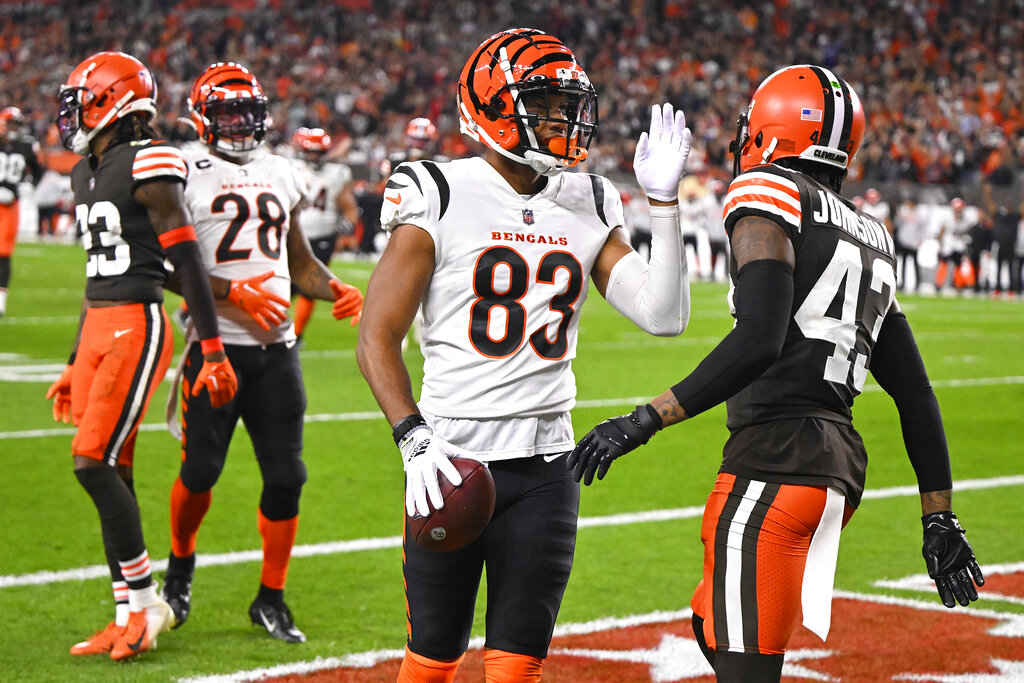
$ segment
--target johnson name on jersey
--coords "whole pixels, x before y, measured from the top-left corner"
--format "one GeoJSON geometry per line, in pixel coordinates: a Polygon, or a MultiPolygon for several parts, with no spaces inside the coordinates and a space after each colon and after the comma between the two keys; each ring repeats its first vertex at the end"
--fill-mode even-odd
{"type": "Polygon", "coordinates": [[[296,158],[292,162],[307,188],[307,203],[302,211],[302,228],[305,235],[309,240],[337,235],[342,228],[342,218],[337,207],[338,197],[342,191],[352,180],[352,173],[348,166],[338,163],[328,162],[316,167],[303,160],[296,158]]]}
{"type": "Polygon", "coordinates": [[[775,165],[765,165],[743,172],[731,183],[724,207],[725,226],[730,236],[738,219],[755,214],[779,223],[792,241],[796,260],[792,317],[781,357],[770,369],[728,402],[730,429],[778,418],[818,417],[850,424],[853,399],[863,388],[873,347],[885,316],[894,302],[896,283],[893,239],[878,219],[855,209],[851,202],[807,176],[775,165]]]}
{"type": "Polygon", "coordinates": [[[380,224],[389,232],[402,224],[414,225],[428,233],[434,242],[435,268],[422,305],[425,324],[420,344],[424,355],[424,381],[419,405],[435,416],[462,418],[504,418],[512,408],[518,416],[537,416],[568,411],[575,403],[575,382],[570,363],[575,354],[578,312],[587,294],[590,271],[612,228],[624,224],[619,194],[606,178],[582,173],[563,173],[550,179],[545,189],[533,196],[520,196],[493,167],[479,157],[440,163],[421,161],[401,164],[387,181],[380,224]]]}
{"type": "MultiPolygon", "coordinates": [[[[204,152],[189,151],[184,154],[190,171],[184,197],[192,215],[204,264],[212,275],[231,280],[247,278],[272,270],[275,274],[261,285],[277,295],[289,300],[291,284],[286,246],[291,214],[305,195],[304,183],[287,160],[274,154],[256,155],[245,164],[237,164],[204,152]]],[[[295,339],[294,329],[290,319],[269,331],[263,330],[248,314],[227,301],[217,300],[217,308],[221,334],[225,343],[244,345],[270,344],[295,339]]]]}
{"type": "Polygon", "coordinates": [[[186,182],[187,167],[179,150],[151,140],[144,140],[120,144],[107,151],[95,168],[90,158],[81,159],[72,170],[71,181],[75,199],[76,231],[88,255],[86,297],[91,300],[124,300],[142,302],[163,302],[163,286],[167,276],[164,253],[145,207],[132,195],[141,184],[156,181],[186,182]]]}

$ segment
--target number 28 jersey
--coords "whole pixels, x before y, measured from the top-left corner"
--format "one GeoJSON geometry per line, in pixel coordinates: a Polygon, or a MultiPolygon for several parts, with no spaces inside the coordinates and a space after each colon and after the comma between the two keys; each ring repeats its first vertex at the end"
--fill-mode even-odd
{"type": "Polygon", "coordinates": [[[426,230],[434,242],[435,267],[422,304],[424,327],[420,343],[424,357],[424,375],[420,406],[433,415],[456,418],[494,418],[550,415],[568,411],[575,403],[576,387],[570,361],[575,357],[579,310],[587,295],[590,272],[612,228],[623,224],[620,195],[606,179],[588,174],[564,173],[550,179],[541,193],[527,197],[519,195],[492,166],[479,157],[440,163],[421,161],[401,164],[387,182],[380,224],[389,231],[404,223],[426,230]]]}
{"type": "Polygon", "coordinates": [[[793,309],[781,357],[756,380],[727,401],[728,413],[727,425],[733,432],[743,427],[779,419],[812,417],[852,425],[851,405],[865,383],[872,350],[885,316],[894,302],[896,284],[894,246],[891,236],[877,219],[855,208],[850,202],[804,174],[770,164],[750,169],[736,177],[730,185],[724,208],[725,226],[729,236],[740,217],[758,215],[780,224],[792,242],[795,254],[793,309]]]}
{"type": "MultiPolygon", "coordinates": [[[[291,281],[288,263],[287,238],[291,215],[305,194],[305,186],[288,160],[274,154],[260,154],[241,165],[201,151],[186,151],[185,156],[189,166],[189,177],[184,197],[193,218],[204,265],[211,275],[231,280],[244,279],[270,271],[275,274],[262,283],[262,287],[285,299],[291,298],[291,281]]],[[[268,331],[263,330],[247,313],[226,300],[217,300],[216,304],[221,335],[225,343],[241,345],[263,345],[289,341],[295,338],[293,325],[289,319],[268,331]]]]}

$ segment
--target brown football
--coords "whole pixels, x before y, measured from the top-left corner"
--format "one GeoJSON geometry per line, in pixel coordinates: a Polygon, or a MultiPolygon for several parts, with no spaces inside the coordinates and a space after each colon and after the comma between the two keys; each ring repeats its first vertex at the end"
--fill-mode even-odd
{"type": "Polygon", "coordinates": [[[446,477],[440,474],[440,488],[444,501],[444,506],[425,517],[406,515],[406,535],[421,547],[440,552],[449,552],[463,548],[479,537],[491,519],[495,504],[495,486],[489,469],[480,462],[469,458],[454,457],[450,459],[463,478],[463,483],[457,487],[453,486],[446,477]]]}

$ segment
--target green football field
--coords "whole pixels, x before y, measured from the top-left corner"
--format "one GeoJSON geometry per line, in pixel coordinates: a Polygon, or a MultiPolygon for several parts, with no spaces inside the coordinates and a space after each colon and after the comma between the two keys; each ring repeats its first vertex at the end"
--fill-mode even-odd
{"type": "MultiPolygon", "coordinates": [[[[103,657],[71,658],[68,646],[106,624],[113,612],[95,509],[73,476],[69,454],[72,430],[53,421],[44,393],[63,367],[76,327],[84,279],[84,253],[75,245],[21,244],[16,252],[8,313],[0,325],[0,681],[167,681],[404,646],[405,626],[399,536],[403,512],[403,470],[389,430],[357,368],[354,356],[356,329],[333,320],[325,303],[318,308],[301,353],[308,395],[305,456],[309,474],[286,597],[309,642],[296,646],[273,641],[249,624],[247,609],[259,584],[259,538],[255,523],[261,483],[249,443],[240,425],[200,537],[191,618],[184,628],[160,636],[158,649],[122,664],[103,657]]],[[[616,463],[605,480],[583,491],[576,560],[559,621],[573,623],[686,608],[701,571],[700,508],[714,479],[726,435],[724,406],[660,434],[646,447],[616,463]]],[[[942,407],[957,486],[953,505],[983,566],[1024,562],[1024,302],[981,299],[904,297],[902,303],[913,326],[942,407]]],[[[613,311],[594,291],[582,314],[576,371],[580,402],[573,415],[578,437],[603,417],[623,413],[681,379],[731,326],[723,285],[694,282],[691,324],[682,337],[665,340],[647,336],[613,311]]],[[[879,587],[875,582],[921,574],[919,503],[893,403],[870,379],[853,412],[869,452],[868,495],[843,536],[836,579],[837,590],[938,601],[933,591],[879,587]]],[[[152,404],[137,444],[135,479],[150,556],[160,562],[169,550],[168,495],[181,457],[177,444],[161,425],[169,382],[164,382],[152,404]]],[[[372,264],[338,261],[332,267],[344,280],[365,288],[372,264]]],[[[1024,600],[999,602],[998,609],[1024,614],[1024,600]]],[[[421,359],[415,348],[405,356],[416,369],[421,359]]],[[[480,609],[475,634],[482,634],[480,609]]]]}

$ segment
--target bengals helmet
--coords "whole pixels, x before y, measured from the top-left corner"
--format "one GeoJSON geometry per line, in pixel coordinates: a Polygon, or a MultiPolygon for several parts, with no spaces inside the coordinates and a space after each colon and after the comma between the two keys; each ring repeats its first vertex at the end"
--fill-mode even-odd
{"type": "Polygon", "coordinates": [[[116,121],[132,113],[140,113],[148,120],[156,115],[157,86],[149,69],[137,59],[125,53],[108,51],[95,54],[80,63],[59,90],[57,126],[63,146],[81,156],[88,155],[90,141],[100,132],[116,121]]]}
{"type": "Polygon", "coordinates": [[[572,52],[558,39],[539,30],[522,28],[504,31],[488,38],[471,55],[460,76],[457,97],[461,131],[506,157],[529,166],[543,175],[554,175],[584,160],[598,126],[597,93],[572,52]],[[541,140],[536,130],[544,124],[551,136],[541,140]]]}
{"type": "Polygon", "coordinates": [[[809,65],[784,67],[767,77],[755,91],[748,109],[739,118],[736,138],[729,148],[734,154],[734,169],[736,174],[758,165],[769,163],[785,158],[800,158],[842,171],[843,178],[861,144],[865,128],[865,115],[859,98],[850,85],[826,68],[809,65]]]}
{"type": "Polygon", "coordinates": [[[329,134],[320,128],[314,128],[300,127],[293,133],[292,144],[303,158],[309,163],[319,165],[332,145],[332,140],[329,134]]]}
{"type": "Polygon", "coordinates": [[[437,130],[435,124],[427,118],[420,117],[412,120],[408,123],[405,133],[407,145],[415,148],[424,149],[430,146],[437,137],[437,130]]]}
{"type": "Polygon", "coordinates": [[[219,151],[232,156],[243,155],[256,149],[263,141],[271,122],[268,112],[268,99],[256,78],[245,66],[232,62],[220,62],[208,66],[193,84],[187,103],[190,116],[195,124],[200,140],[219,151]]]}

